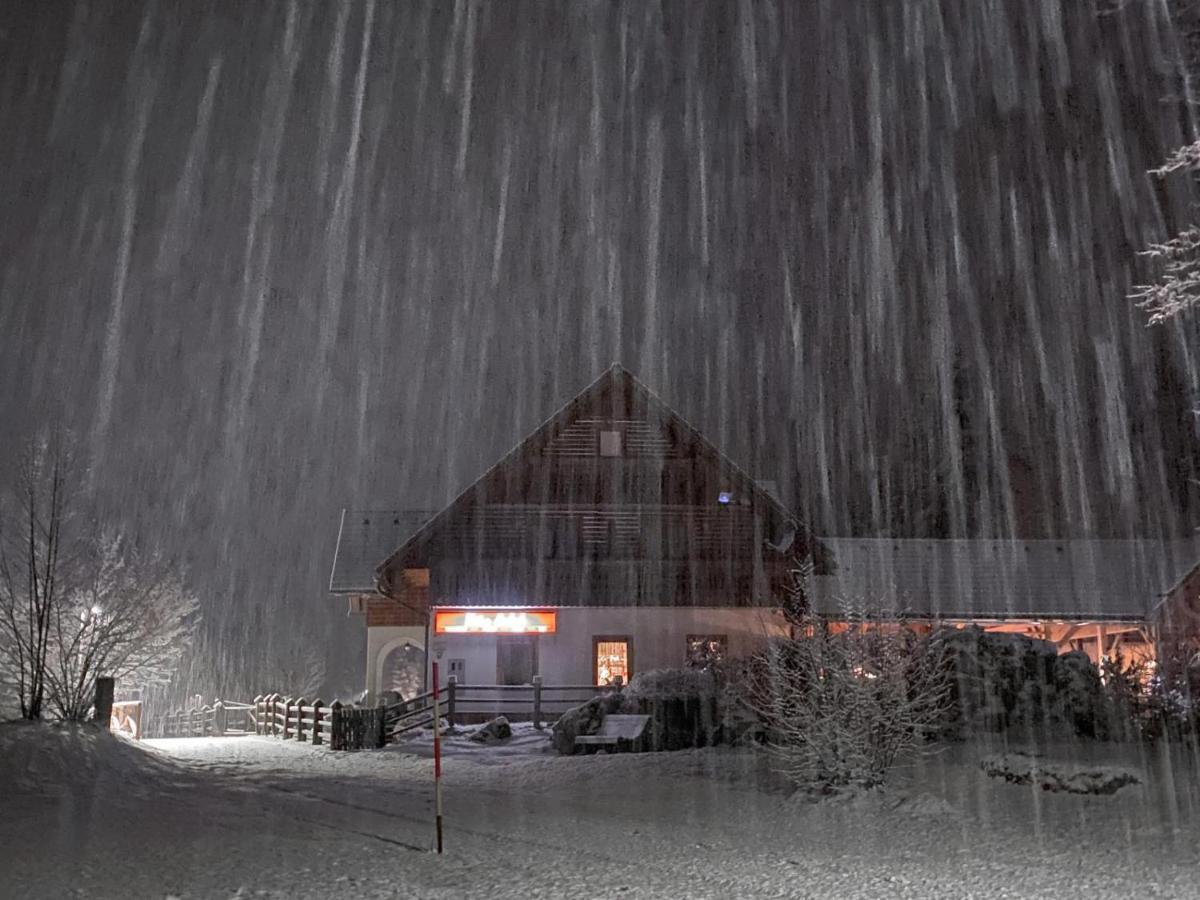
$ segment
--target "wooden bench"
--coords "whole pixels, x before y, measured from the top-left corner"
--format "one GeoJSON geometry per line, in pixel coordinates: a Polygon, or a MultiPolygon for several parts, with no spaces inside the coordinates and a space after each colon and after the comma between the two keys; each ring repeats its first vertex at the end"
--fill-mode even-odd
{"type": "Polygon", "coordinates": [[[610,748],[617,748],[623,742],[630,743],[640,738],[650,718],[648,715],[621,715],[611,714],[604,717],[599,730],[596,734],[575,736],[575,746],[610,748]]]}

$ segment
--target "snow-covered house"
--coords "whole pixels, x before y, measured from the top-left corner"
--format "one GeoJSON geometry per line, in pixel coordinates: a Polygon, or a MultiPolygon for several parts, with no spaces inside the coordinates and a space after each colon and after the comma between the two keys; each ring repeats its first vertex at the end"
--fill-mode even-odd
{"type": "Polygon", "coordinates": [[[344,512],[329,589],[350,598],[350,611],[366,616],[367,632],[366,690],[372,695],[393,689],[409,697],[425,684],[433,655],[463,684],[523,684],[539,673],[546,684],[595,684],[649,669],[678,667],[709,654],[742,655],[787,626],[778,611],[796,554],[812,553],[815,566],[807,597],[814,612],[834,621],[845,617],[847,604],[874,619],[964,625],[1029,634],[1093,656],[1153,657],[1166,595],[1200,595],[1200,575],[1183,580],[1200,555],[1198,541],[952,540],[810,537],[767,484],[751,478],[626,370],[615,365],[547,420],[443,510],[344,512]]]}
{"type": "Polygon", "coordinates": [[[552,416],[440,512],[345,512],[331,582],[331,592],[350,596],[351,610],[366,615],[368,638],[366,682],[369,694],[392,689],[408,695],[428,675],[423,670],[431,648],[462,684],[523,684],[539,673],[547,684],[595,684],[651,668],[679,667],[692,656],[746,653],[767,635],[786,628],[776,610],[789,563],[806,538],[769,486],[755,481],[621,366],[615,365],[552,416]]]}

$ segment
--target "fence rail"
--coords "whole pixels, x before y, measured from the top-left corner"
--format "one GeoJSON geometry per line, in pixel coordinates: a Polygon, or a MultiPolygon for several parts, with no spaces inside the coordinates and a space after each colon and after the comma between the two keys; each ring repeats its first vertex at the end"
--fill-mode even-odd
{"type": "Polygon", "coordinates": [[[446,699],[448,723],[453,726],[459,717],[501,713],[521,715],[528,714],[536,728],[555,718],[567,709],[585,702],[600,694],[621,689],[623,685],[619,678],[609,685],[545,685],[538,675],[527,685],[474,685],[458,683],[455,676],[451,676],[442,691],[446,699]]]}
{"type": "Polygon", "coordinates": [[[382,706],[372,707],[347,706],[336,700],[327,706],[321,699],[292,698],[272,694],[255,698],[257,733],[317,745],[324,745],[334,750],[352,750],[382,747],[385,741],[382,706]]]}
{"type": "MultiPolygon", "coordinates": [[[[367,707],[344,705],[337,701],[327,705],[320,699],[293,698],[275,694],[256,697],[253,703],[218,701],[212,705],[170,713],[160,719],[152,733],[158,737],[202,737],[252,733],[328,747],[333,750],[375,749],[403,734],[433,723],[435,714],[432,690],[398,703],[367,707]]],[[[435,712],[452,726],[466,716],[494,715],[503,712],[513,716],[528,714],[537,728],[566,710],[604,692],[622,689],[619,678],[614,685],[544,685],[537,675],[529,685],[463,685],[452,675],[441,691],[435,712]]]]}
{"type": "Polygon", "coordinates": [[[150,732],[152,736],[161,738],[180,737],[198,737],[232,735],[254,733],[256,725],[254,704],[217,700],[214,704],[190,709],[179,709],[158,718],[150,732]]]}

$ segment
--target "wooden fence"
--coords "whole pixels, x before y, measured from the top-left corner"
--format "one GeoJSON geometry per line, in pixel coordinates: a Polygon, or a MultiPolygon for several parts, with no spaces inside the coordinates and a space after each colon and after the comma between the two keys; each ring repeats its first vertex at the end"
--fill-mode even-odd
{"type": "MultiPolygon", "coordinates": [[[[333,751],[379,748],[401,735],[432,724],[435,715],[433,691],[393,704],[381,703],[373,707],[345,706],[336,701],[327,707],[321,700],[294,699],[275,694],[255,699],[256,733],[330,747],[333,751]]],[[[481,719],[501,714],[514,718],[530,718],[537,728],[561,714],[568,707],[577,705],[601,693],[622,688],[620,682],[606,686],[584,685],[544,685],[538,676],[528,685],[462,685],[452,676],[441,690],[436,712],[451,726],[468,718],[481,719]]]]}
{"type": "Polygon", "coordinates": [[[217,700],[214,704],[188,709],[179,709],[158,718],[151,729],[149,736],[161,738],[222,736],[253,733],[256,729],[256,717],[254,704],[217,700]]]}
{"type": "MultiPolygon", "coordinates": [[[[200,737],[255,733],[342,750],[379,748],[403,733],[431,725],[435,715],[432,690],[404,701],[370,707],[343,705],[338,700],[326,706],[321,699],[292,698],[277,694],[256,697],[252,704],[224,702],[188,710],[178,710],[160,719],[154,737],[200,737]]],[[[545,685],[538,676],[528,685],[462,685],[452,675],[441,691],[436,712],[452,726],[470,719],[479,720],[502,714],[512,718],[530,718],[538,729],[566,710],[604,692],[622,689],[619,681],[613,685],[545,685]]]]}
{"type": "Polygon", "coordinates": [[[257,733],[319,745],[326,745],[334,750],[349,750],[383,747],[385,740],[384,706],[369,707],[345,706],[336,700],[328,706],[320,699],[293,698],[273,694],[255,698],[257,733]]]}
{"type": "MultiPolygon", "coordinates": [[[[502,714],[515,719],[529,718],[538,730],[570,708],[584,703],[597,695],[623,688],[620,678],[611,685],[545,685],[538,675],[527,685],[466,685],[458,683],[455,676],[451,676],[440,691],[439,712],[450,727],[469,720],[481,721],[502,714]]],[[[384,707],[385,734],[388,740],[406,732],[431,724],[433,719],[432,695],[432,690],[405,701],[384,707]]]]}
{"type": "Polygon", "coordinates": [[[464,721],[503,714],[510,718],[530,719],[537,729],[552,721],[568,709],[586,702],[599,694],[622,689],[621,678],[610,685],[545,685],[540,676],[534,676],[531,685],[475,685],[459,684],[455,676],[451,676],[442,690],[446,708],[445,716],[451,726],[464,721]]]}

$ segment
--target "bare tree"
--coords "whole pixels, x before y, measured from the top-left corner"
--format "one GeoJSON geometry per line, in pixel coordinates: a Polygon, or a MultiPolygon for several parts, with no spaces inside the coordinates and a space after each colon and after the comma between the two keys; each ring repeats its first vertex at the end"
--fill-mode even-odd
{"type": "Polygon", "coordinates": [[[111,675],[144,688],[168,678],[199,614],[197,600],[184,589],[180,576],[159,554],[137,552],[114,532],[103,530],[81,514],[85,471],[68,436],[55,430],[31,442],[18,461],[13,479],[0,498],[0,681],[16,695],[21,717],[41,719],[48,705],[61,717],[79,719],[91,709],[96,675],[111,675]]]}
{"type": "Polygon", "coordinates": [[[75,543],[71,533],[72,519],[70,502],[78,472],[67,442],[58,432],[31,441],[18,463],[13,483],[0,499],[0,666],[16,691],[22,718],[38,719],[42,716],[47,690],[47,667],[52,644],[55,612],[63,591],[63,575],[73,561],[75,543]]]}
{"type": "Polygon", "coordinates": [[[199,619],[199,600],[187,590],[177,570],[158,553],[139,552],[114,532],[108,530],[92,540],[80,565],[73,589],[62,595],[51,611],[51,640],[47,671],[48,695],[55,710],[63,719],[85,719],[91,707],[95,677],[103,674],[119,679],[125,687],[146,688],[165,685],[174,672],[199,619]]]}

